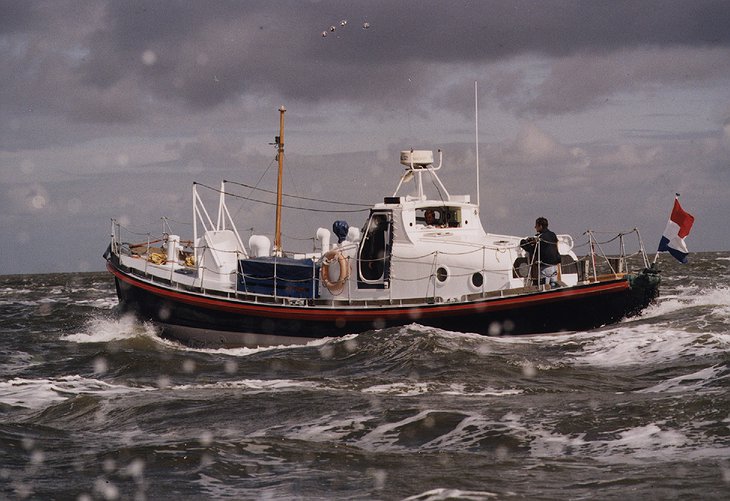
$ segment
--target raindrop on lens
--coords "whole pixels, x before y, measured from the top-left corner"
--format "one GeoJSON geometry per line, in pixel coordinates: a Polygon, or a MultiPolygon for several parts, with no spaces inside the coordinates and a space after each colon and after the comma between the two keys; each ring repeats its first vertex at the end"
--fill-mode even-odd
{"type": "Polygon", "coordinates": [[[207,447],[210,446],[213,440],[213,433],[207,430],[202,432],[200,437],[199,439],[201,446],[207,447]]]}
{"type": "Polygon", "coordinates": [[[354,339],[348,339],[344,344],[345,348],[349,353],[353,352],[358,348],[358,344],[356,340],[354,339]]]}
{"type": "Polygon", "coordinates": [[[238,365],[236,361],[232,360],[227,360],[224,364],[224,371],[228,374],[234,374],[238,369],[238,365]]]}
{"type": "Polygon", "coordinates": [[[147,50],[143,52],[142,56],[142,60],[145,65],[150,66],[154,65],[157,61],[157,57],[154,51],[150,50],[147,50]]]}
{"type": "Polygon", "coordinates": [[[93,369],[95,374],[103,374],[107,372],[108,368],[108,364],[106,358],[102,357],[96,357],[93,362],[94,369],[93,369]]]}
{"type": "Polygon", "coordinates": [[[530,362],[525,362],[525,363],[522,367],[522,371],[524,376],[528,378],[532,378],[536,376],[537,374],[537,370],[535,366],[535,365],[530,362]]]}
{"type": "Polygon", "coordinates": [[[319,348],[320,356],[324,359],[329,359],[333,357],[334,353],[334,349],[331,345],[327,344],[325,345],[324,345],[319,348]]]}
{"type": "Polygon", "coordinates": [[[168,376],[162,375],[157,380],[157,384],[158,388],[162,389],[166,389],[170,386],[171,382],[170,378],[168,376]]]}
{"type": "Polygon", "coordinates": [[[190,374],[194,372],[196,368],[196,366],[195,361],[194,361],[190,359],[186,359],[183,363],[182,368],[184,372],[190,374]]]}

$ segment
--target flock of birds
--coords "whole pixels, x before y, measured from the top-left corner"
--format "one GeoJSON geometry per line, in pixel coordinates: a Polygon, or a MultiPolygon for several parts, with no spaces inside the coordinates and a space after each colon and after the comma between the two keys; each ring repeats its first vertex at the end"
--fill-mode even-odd
{"type": "MultiPolygon", "coordinates": [[[[331,25],[333,26],[330,26],[328,31],[326,30],[321,33],[322,38],[323,37],[327,37],[329,32],[330,33],[334,33],[337,29],[335,25],[331,25]]],[[[348,25],[348,21],[344,19],[340,21],[340,28],[344,28],[348,25]]],[[[370,24],[367,21],[362,23],[362,29],[366,30],[370,28],[370,24]]]]}

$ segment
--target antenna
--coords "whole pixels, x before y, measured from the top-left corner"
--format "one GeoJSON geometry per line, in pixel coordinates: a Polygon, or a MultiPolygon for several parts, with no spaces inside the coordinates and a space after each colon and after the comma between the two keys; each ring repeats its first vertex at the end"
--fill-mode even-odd
{"type": "Polygon", "coordinates": [[[476,170],[477,174],[476,185],[476,189],[477,207],[480,208],[480,185],[479,152],[479,143],[478,120],[478,84],[476,80],[474,83],[474,91],[475,113],[475,137],[476,159],[476,170]]]}

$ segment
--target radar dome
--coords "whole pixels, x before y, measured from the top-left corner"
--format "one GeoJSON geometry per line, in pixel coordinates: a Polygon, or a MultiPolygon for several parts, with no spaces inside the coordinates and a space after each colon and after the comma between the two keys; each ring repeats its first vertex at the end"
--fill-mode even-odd
{"type": "Polygon", "coordinates": [[[433,151],[429,150],[408,150],[406,151],[401,151],[400,156],[400,163],[409,167],[424,168],[434,163],[433,151]]]}

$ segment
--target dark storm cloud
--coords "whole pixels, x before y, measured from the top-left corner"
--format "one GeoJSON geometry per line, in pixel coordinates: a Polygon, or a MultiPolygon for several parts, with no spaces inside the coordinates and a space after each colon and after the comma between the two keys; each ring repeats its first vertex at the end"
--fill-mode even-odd
{"type": "MultiPolygon", "coordinates": [[[[730,4],[723,1],[555,2],[515,1],[504,2],[382,1],[345,3],[337,1],[241,2],[235,1],[188,2],[170,0],[96,3],[74,2],[0,2],[3,45],[3,109],[23,113],[31,106],[36,113],[61,113],[76,121],[98,123],[131,122],[166,105],[182,103],[192,111],[202,111],[245,96],[278,96],[312,102],[341,99],[370,106],[390,106],[395,100],[424,98],[400,83],[409,78],[416,81],[438,77],[438,66],[464,63],[477,74],[485,64],[522,55],[544,55],[556,58],[578,58],[585,54],[603,55],[645,47],[726,48],[730,43],[730,4]]],[[[519,94],[499,90],[516,75],[496,75],[489,92],[510,109],[519,100],[539,113],[559,113],[567,110],[565,102],[546,102],[538,94],[559,88],[584,68],[567,63],[556,69],[532,101],[519,94]]],[[[618,79],[611,75],[616,68],[606,64],[608,78],[572,84],[573,107],[589,106],[597,97],[637,83],[631,78],[618,79]]]]}

